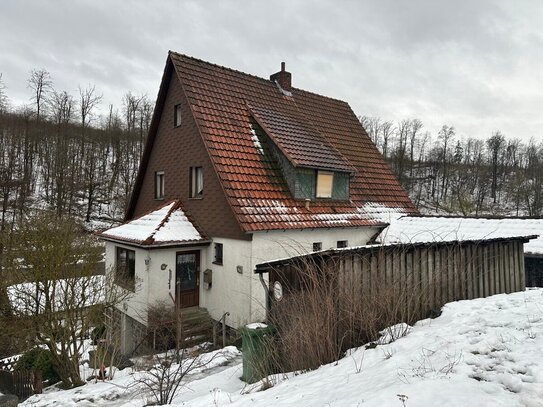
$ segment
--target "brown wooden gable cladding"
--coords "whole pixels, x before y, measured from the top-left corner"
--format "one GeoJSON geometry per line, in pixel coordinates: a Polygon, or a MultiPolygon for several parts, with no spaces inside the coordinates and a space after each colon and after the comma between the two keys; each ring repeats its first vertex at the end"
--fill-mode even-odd
{"type": "MultiPolygon", "coordinates": [[[[229,220],[232,212],[239,225],[237,229],[247,232],[263,230],[371,226],[384,225],[364,209],[366,204],[395,208],[406,213],[417,213],[415,208],[347,104],[343,102],[293,88],[291,97],[282,93],[274,82],[171,52],[168,61],[173,67],[181,84],[181,89],[172,89],[168,92],[184,92],[183,118],[193,114],[185,134],[198,140],[170,136],[171,128],[164,128],[163,121],[173,121],[173,105],[160,106],[160,92],[155,115],[163,116],[155,133],[151,130],[144,158],[145,180],[138,178],[128,215],[131,217],[152,205],[151,176],[161,164],[165,160],[176,160],[175,154],[186,147],[174,146],[174,143],[202,144],[194,154],[207,152],[205,174],[214,171],[219,182],[213,193],[221,191],[220,208],[199,206],[184,201],[185,207],[199,222],[209,235],[215,235],[200,217],[212,216],[216,219],[219,208],[228,219],[230,232],[234,230],[229,220]],[[254,138],[252,121],[255,115],[262,119],[262,111],[274,113],[263,120],[264,124],[273,122],[272,133],[281,130],[283,152],[288,149],[290,158],[295,157],[295,164],[319,168],[329,168],[351,172],[351,199],[346,201],[316,200],[307,208],[305,202],[294,199],[282,175],[272,157],[265,155],[254,138]],[[292,129],[303,130],[303,136],[309,139],[314,134],[310,147],[306,149],[295,138],[288,138],[292,129]],[[291,122],[281,121],[286,116],[291,122]],[[161,152],[154,153],[154,148],[159,148],[161,152]],[[153,141],[165,137],[165,141],[153,141]]],[[[166,174],[166,198],[171,199],[184,196],[171,196],[183,182],[166,174]],[[171,182],[176,182],[177,186],[172,189],[171,182]]],[[[182,156],[192,158],[193,154],[183,152],[182,156]]],[[[190,163],[183,162],[187,172],[190,163]]],[[[180,163],[176,168],[182,172],[180,163]]]]}
{"type": "Polygon", "coordinates": [[[170,71],[171,78],[165,78],[166,88],[162,109],[162,114],[158,116],[157,133],[152,142],[152,151],[147,160],[139,193],[135,191],[137,198],[134,211],[129,218],[137,217],[160,206],[166,201],[174,199],[180,199],[187,213],[195,219],[198,224],[209,236],[242,239],[251,239],[241,229],[232,212],[223,192],[221,185],[201,137],[189,105],[174,71],[170,71]],[[204,193],[201,199],[189,199],[190,167],[203,167],[204,193]],[[154,179],[156,171],[164,171],[165,181],[165,200],[154,200],[154,179]],[[182,121],[180,126],[174,128],[174,107],[180,103],[182,111],[182,121]]]}

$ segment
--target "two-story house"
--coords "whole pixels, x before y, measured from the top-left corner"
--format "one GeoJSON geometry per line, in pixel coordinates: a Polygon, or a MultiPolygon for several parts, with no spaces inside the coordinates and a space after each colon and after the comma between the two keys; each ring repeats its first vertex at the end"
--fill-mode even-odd
{"type": "MultiPolygon", "coordinates": [[[[280,71],[265,79],[176,53],[169,52],[147,141],[125,223],[99,234],[106,242],[106,267],[124,276],[123,284],[135,294],[121,306],[123,331],[132,339],[134,331],[146,326],[146,306],[157,301],[176,302],[182,307],[203,307],[216,320],[229,311],[228,324],[235,328],[262,318],[265,311],[265,291],[253,271],[260,262],[328,248],[365,245],[386,226],[389,215],[416,213],[416,209],[347,103],[293,87],[291,75],[282,63],[280,71]]],[[[129,351],[131,344],[125,343],[124,350],[129,351]]]]}

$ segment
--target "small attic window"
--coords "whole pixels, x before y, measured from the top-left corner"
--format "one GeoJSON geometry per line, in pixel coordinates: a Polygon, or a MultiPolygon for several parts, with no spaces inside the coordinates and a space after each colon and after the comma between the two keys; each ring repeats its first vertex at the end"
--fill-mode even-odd
{"type": "Polygon", "coordinates": [[[332,198],[332,194],[334,174],[333,172],[321,171],[317,171],[317,179],[316,198],[332,198]]]}
{"type": "Polygon", "coordinates": [[[174,106],[174,127],[177,127],[181,125],[181,106],[182,105],[178,104],[174,106]]]}
{"type": "Polygon", "coordinates": [[[162,171],[159,171],[155,172],[155,199],[164,199],[164,193],[165,187],[164,189],[165,183],[164,172],[162,171]]]}
{"type": "Polygon", "coordinates": [[[190,198],[203,198],[203,171],[202,167],[190,167],[190,198]]]}

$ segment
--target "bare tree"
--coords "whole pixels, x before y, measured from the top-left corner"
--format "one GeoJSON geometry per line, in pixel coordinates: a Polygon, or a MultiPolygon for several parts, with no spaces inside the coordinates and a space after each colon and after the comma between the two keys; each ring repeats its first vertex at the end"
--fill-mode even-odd
{"type": "Polygon", "coordinates": [[[8,98],[5,90],[6,88],[2,78],[2,73],[0,73],[0,115],[6,112],[8,107],[8,98]]]}
{"type": "Polygon", "coordinates": [[[383,141],[382,146],[382,152],[386,160],[387,157],[388,159],[388,151],[390,140],[393,136],[395,131],[393,123],[394,122],[388,121],[384,122],[383,121],[381,132],[382,130],[382,137],[383,141]]]}
{"type": "Polygon", "coordinates": [[[43,69],[33,70],[30,72],[30,76],[27,82],[27,87],[33,91],[33,95],[31,99],[36,106],[36,121],[40,122],[39,121],[43,114],[43,109],[50,93],[52,89],[52,82],[50,74],[47,70],[43,69]]]}
{"type": "Polygon", "coordinates": [[[97,267],[102,255],[101,247],[73,221],[67,219],[60,223],[50,214],[41,214],[32,217],[12,234],[12,247],[5,257],[4,266],[8,277],[2,281],[2,288],[10,293],[14,316],[29,322],[27,335],[32,345],[43,346],[50,350],[58,373],[65,387],[74,387],[83,384],[80,374],[80,359],[88,336],[92,327],[100,324],[104,311],[114,306],[126,297],[126,292],[114,284],[112,280],[100,275],[96,275],[97,267]]]}
{"type": "Polygon", "coordinates": [[[410,178],[413,178],[414,174],[415,153],[415,149],[417,142],[419,138],[419,131],[423,128],[423,124],[421,120],[417,119],[412,119],[409,134],[409,139],[410,145],[409,149],[410,153],[409,158],[410,156],[410,178]]]}
{"type": "Polygon", "coordinates": [[[90,119],[92,116],[93,110],[98,106],[102,99],[103,95],[96,95],[95,85],[88,85],[87,88],[83,89],[79,85],[79,109],[81,121],[81,126],[83,129],[90,124],[90,119]]]}
{"type": "Polygon", "coordinates": [[[500,155],[505,144],[505,139],[503,135],[497,130],[487,141],[487,145],[490,151],[491,168],[492,172],[491,193],[494,203],[496,203],[498,184],[499,162],[500,155]]]}

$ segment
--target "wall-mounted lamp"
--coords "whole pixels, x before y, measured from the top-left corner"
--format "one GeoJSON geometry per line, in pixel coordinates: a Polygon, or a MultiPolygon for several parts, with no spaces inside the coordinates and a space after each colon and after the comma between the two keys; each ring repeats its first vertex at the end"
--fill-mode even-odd
{"type": "Polygon", "coordinates": [[[167,268],[167,264],[164,264],[164,262],[161,266],[161,270],[165,270],[167,268]]]}
{"type": "Polygon", "coordinates": [[[147,267],[150,263],[150,259],[151,258],[147,257],[144,262],[145,262],[145,264],[147,267]]]}

